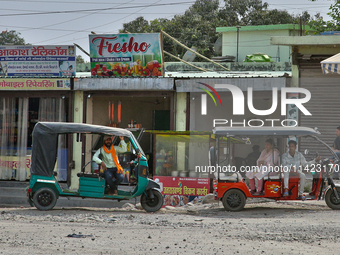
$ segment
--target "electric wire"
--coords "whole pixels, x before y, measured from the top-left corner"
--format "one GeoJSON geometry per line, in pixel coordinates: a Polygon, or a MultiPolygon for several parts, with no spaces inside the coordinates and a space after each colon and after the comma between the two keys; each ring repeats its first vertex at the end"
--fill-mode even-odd
{"type": "MultiPolygon", "coordinates": [[[[98,8],[96,9],[90,9],[76,10],[56,11],[35,12],[31,13],[7,14],[0,14],[1,17],[11,16],[18,16],[37,15],[57,14],[75,13],[86,12],[90,12],[103,11],[103,9],[102,8],[98,8]]],[[[181,2],[173,3],[155,4],[141,5],[137,6],[117,7],[111,7],[104,9],[107,10],[115,10],[124,9],[143,8],[161,6],[165,6],[182,4],[195,3],[192,1],[189,2],[181,2]]]]}
{"type": "MultiPolygon", "coordinates": [[[[75,33],[71,33],[69,34],[65,34],[67,35],[60,36],[50,39],[42,41],[36,42],[39,43],[40,43],[56,39],[57,38],[65,37],[66,36],[72,35],[75,33]]],[[[104,25],[100,25],[98,26],[97,26],[85,29],[85,31],[83,29],[82,32],[86,32],[87,32],[99,27],[101,27],[104,25]]],[[[113,23],[125,18],[137,13],[139,11],[136,11],[136,12],[126,16],[122,18],[120,18],[111,22],[112,23],[113,23]]],[[[161,1],[163,0],[159,0],[155,2],[153,3],[156,3],[161,1]]],[[[148,8],[148,6],[143,8],[142,9],[142,10],[148,8]]]]}

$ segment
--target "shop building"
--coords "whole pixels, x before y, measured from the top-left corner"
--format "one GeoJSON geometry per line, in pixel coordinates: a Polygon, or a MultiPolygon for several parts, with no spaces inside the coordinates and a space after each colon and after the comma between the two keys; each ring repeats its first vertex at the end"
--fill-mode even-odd
{"type": "MultiPolygon", "coordinates": [[[[23,181],[30,177],[30,160],[32,144],[32,131],[35,124],[39,121],[73,121],[72,110],[72,97],[73,77],[75,74],[75,58],[76,54],[74,45],[41,45],[37,46],[31,45],[0,45],[0,123],[0,180],[9,180],[13,179],[23,181]]],[[[68,156],[67,149],[71,143],[67,137],[59,138],[58,163],[55,168],[58,172],[58,178],[63,181],[68,180],[69,171],[67,169],[68,156]]]]}
{"type": "MultiPolygon", "coordinates": [[[[174,111],[175,95],[173,78],[135,78],[81,78],[76,80],[74,85],[75,101],[74,109],[75,113],[75,122],[81,122],[90,124],[105,125],[109,125],[122,128],[131,128],[137,138],[142,130],[172,130],[175,128],[174,123],[175,116],[174,111]]],[[[97,140],[90,137],[85,137],[86,142],[80,143],[74,143],[74,153],[75,169],[79,169],[79,167],[85,163],[90,161],[93,155],[97,140]]],[[[150,135],[143,134],[143,138],[139,141],[144,151],[149,156],[151,163],[153,156],[153,141],[150,135]]],[[[88,172],[93,171],[93,166],[90,165],[84,170],[88,172]]],[[[76,181],[76,173],[72,174],[76,181]]]]}
{"type": "Polygon", "coordinates": [[[222,56],[236,56],[236,62],[241,62],[245,60],[247,55],[249,55],[260,52],[269,56],[276,62],[290,62],[291,50],[289,46],[285,45],[275,45],[270,43],[270,38],[273,36],[284,36],[288,37],[301,36],[305,35],[305,31],[312,32],[309,26],[301,26],[298,24],[280,24],[276,25],[266,25],[250,26],[228,27],[217,27],[216,32],[222,33],[222,56]]]}
{"type": "MultiPolygon", "coordinates": [[[[321,134],[321,139],[331,146],[335,138],[335,128],[340,125],[340,110],[337,104],[338,98],[340,94],[340,79],[338,74],[324,74],[321,68],[320,62],[338,53],[340,46],[340,37],[335,35],[321,35],[319,36],[291,37],[287,36],[272,37],[270,42],[274,45],[290,46],[292,53],[292,82],[290,86],[304,88],[309,90],[311,94],[311,98],[309,102],[304,105],[311,112],[312,116],[307,116],[299,112],[299,126],[311,127],[312,128],[317,127],[321,134]]],[[[308,148],[313,154],[317,151],[324,157],[330,157],[328,151],[318,147],[316,142],[311,139],[301,139],[299,151],[303,151],[308,148]]]]}
{"type": "MultiPolygon", "coordinates": [[[[0,180],[9,180],[13,179],[23,181],[29,178],[29,174],[32,144],[32,131],[35,124],[39,121],[72,121],[72,96],[71,87],[74,80],[63,78],[2,78],[0,84],[0,89],[1,93],[0,100],[0,142],[1,146],[0,157],[1,162],[0,167],[0,180]]],[[[68,139],[65,137],[60,139],[57,170],[60,181],[66,181],[68,173],[67,170],[67,155],[68,139]]]]}

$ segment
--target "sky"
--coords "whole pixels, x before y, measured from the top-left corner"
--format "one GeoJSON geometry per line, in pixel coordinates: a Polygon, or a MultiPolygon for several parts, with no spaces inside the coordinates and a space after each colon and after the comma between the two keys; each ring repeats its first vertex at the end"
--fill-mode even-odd
{"type": "MultiPolygon", "coordinates": [[[[88,35],[93,31],[98,34],[111,34],[118,33],[118,30],[122,28],[124,23],[127,23],[142,15],[148,21],[158,18],[165,18],[170,19],[175,15],[184,13],[195,1],[193,0],[127,0],[123,1],[111,0],[46,0],[0,0],[0,27],[1,31],[12,30],[19,32],[26,42],[35,45],[73,45],[75,42],[89,53],[89,39],[88,35]]],[[[306,10],[313,15],[319,12],[326,21],[330,19],[327,14],[329,7],[335,0],[319,0],[315,2],[308,0],[268,0],[263,2],[269,3],[269,9],[287,10],[291,14],[300,14],[306,10]]],[[[90,58],[77,49],[76,54],[82,56],[87,62],[90,58]]],[[[220,0],[220,6],[223,7],[223,1],[220,0]]]]}

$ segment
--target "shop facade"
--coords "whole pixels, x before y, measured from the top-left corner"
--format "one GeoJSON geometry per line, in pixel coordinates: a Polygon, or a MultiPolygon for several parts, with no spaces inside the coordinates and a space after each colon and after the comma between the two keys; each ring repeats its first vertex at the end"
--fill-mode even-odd
{"type": "MultiPolygon", "coordinates": [[[[223,126],[232,126],[236,127],[251,126],[279,126],[286,116],[281,116],[280,107],[277,107],[273,113],[265,116],[257,116],[249,110],[248,103],[248,88],[253,88],[252,99],[254,108],[260,110],[266,110],[271,108],[273,104],[273,88],[277,88],[278,92],[278,105],[280,105],[280,89],[289,85],[290,79],[281,75],[277,76],[272,76],[263,77],[211,78],[202,78],[180,79],[176,79],[176,95],[183,100],[177,102],[179,108],[186,106],[186,113],[182,112],[175,118],[179,120],[186,114],[186,123],[180,123],[178,124],[190,131],[198,131],[211,132],[214,127],[223,126]],[[242,91],[244,98],[244,114],[234,115],[236,100],[229,88],[215,88],[219,98],[207,86],[201,85],[204,84],[214,87],[219,84],[225,84],[232,85],[242,91]],[[204,91],[201,88],[208,90],[214,96],[215,101],[204,91]],[[201,112],[206,108],[206,112],[201,112]]],[[[211,145],[211,141],[208,134],[205,139],[196,144],[194,135],[192,143],[188,148],[182,149],[186,153],[178,155],[184,155],[189,159],[187,171],[189,176],[196,177],[208,177],[207,173],[199,173],[194,170],[199,166],[209,166],[208,152],[211,145]]],[[[252,146],[246,145],[237,147],[241,150],[237,152],[240,157],[246,157],[252,150],[252,146]]],[[[257,141],[262,149],[264,147],[264,141],[257,141]]]]}
{"type": "MultiPolygon", "coordinates": [[[[14,180],[24,181],[30,178],[30,163],[32,143],[32,132],[35,124],[39,121],[72,121],[72,96],[73,76],[75,75],[76,55],[75,45],[0,45],[0,123],[0,180],[14,180]]],[[[59,139],[58,162],[55,169],[58,173],[58,179],[61,181],[67,181],[69,176],[67,151],[69,140],[66,136],[59,139]]]]}
{"type": "MultiPolygon", "coordinates": [[[[174,130],[174,107],[175,101],[174,82],[174,78],[139,78],[84,78],[75,80],[74,91],[75,95],[74,114],[75,122],[117,127],[122,128],[130,128],[137,138],[140,134],[142,130],[174,130]]],[[[75,142],[73,148],[75,165],[75,169],[80,166],[90,161],[95,151],[97,141],[95,137],[90,136],[86,136],[82,144],[75,142]]],[[[149,156],[149,164],[153,165],[153,143],[152,136],[144,133],[139,141],[144,151],[149,156]]],[[[88,172],[94,171],[95,165],[88,165],[84,171],[88,172]]],[[[71,176],[76,180],[76,172],[71,176]]]]}
{"type": "MultiPolygon", "coordinates": [[[[212,191],[212,176],[209,172],[209,150],[214,144],[212,129],[216,126],[221,126],[225,125],[237,127],[244,126],[279,126],[287,117],[281,115],[279,106],[271,114],[261,117],[251,112],[247,106],[248,88],[252,88],[252,95],[253,107],[258,110],[266,110],[271,109],[274,101],[273,96],[273,90],[277,89],[277,104],[280,105],[280,92],[282,88],[289,86],[290,79],[281,73],[272,76],[268,75],[263,77],[207,78],[199,78],[195,77],[175,79],[176,98],[175,107],[175,121],[176,131],[165,132],[156,130],[150,131],[154,137],[154,178],[158,179],[163,185],[166,205],[181,205],[191,202],[195,203],[203,196],[212,191]],[[217,87],[222,84],[232,85],[244,94],[244,113],[240,115],[234,115],[235,108],[233,94],[229,88],[217,87]],[[211,88],[215,88],[216,95],[211,88]],[[209,92],[214,98],[209,97],[209,92]]],[[[253,139],[251,145],[243,141],[237,142],[237,146],[233,147],[234,152],[241,157],[246,157],[252,150],[253,145],[257,144],[264,150],[265,139],[253,139]]],[[[238,161],[234,159],[232,164],[237,165],[238,161]]],[[[221,150],[227,155],[227,150],[221,150]]],[[[284,122],[285,126],[290,124],[284,122]]]]}
{"type": "MultiPolygon", "coordinates": [[[[304,88],[310,91],[311,95],[311,99],[305,105],[312,115],[307,116],[299,112],[298,117],[300,126],[313,128],[317,127],[321,134],[320,138],[328,144],[332,145],[336,137],[335,130],[339,125],[340,113],[338,105],[336,104],[340,90],[340,80],[337,74],[324,74],[321,68],[320,62],[338,53],[340,45],[338,36],[334,35],[322,35],[310,37],[272,37],[271,43],[277,45],[284,45],[291,46],[292,50],[292,82],[291,86],[296,87],[304,88]]],[[[329,152],[325,149],[319,147],[316,141],[305,139],[300,139],[300,151],[308,149],[312,155],[317,151],[322,157],[330,157],[329,152]]]]}
{"type": "MultiPolygon", "coordinates": [[[[34,125],[39,121],[68,121],[72,120],[72,113],[71,109],[72,103],[72,95],[71,88],[73,80],[64,78],[2,78],[0,84],[0,89],[1,93],[0,100],[0,161],[1,159],[0,176],[1,180],[12,180],[24,181],[30,178],[31,151],[32,147],[32,133],[34,125]]],[[[68,170],[67,165],[68,158],[67,153],[67,137],[60,138],[57,169],[59,181],[67,181],[68,170]]]]}

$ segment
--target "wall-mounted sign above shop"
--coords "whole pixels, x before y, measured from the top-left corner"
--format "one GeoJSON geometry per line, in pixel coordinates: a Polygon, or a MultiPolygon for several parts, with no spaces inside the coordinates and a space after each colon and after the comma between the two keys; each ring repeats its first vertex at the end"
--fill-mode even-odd
{"type": "Polygon", "coordinates": [[[68,76],[74,76],[76,69],[76,55],[74,46],[43,46],[21,45],[16,45],[8,46],[0,45],[0,76],[61,76],[59,77],[68,76]]]}
{"type": "Polygon", "coordinates": [[[1,79],[0,77],[0,90],[70,90],[70,79],[47,79],[41,78],[35,79],[25,78],[19,79],[21,78],[13,78],[1,79]]]}
{"type": "Polygon", "coordinates": [[[101,35],[99,34],[89,35],[90,44],[91,72],[92,76],[109,77],[142,77],[154,77],[163,76],[163,61],[161,43],[161,38],[159,33],[149,33],[145,34],[119,34],[101,35]]]}

